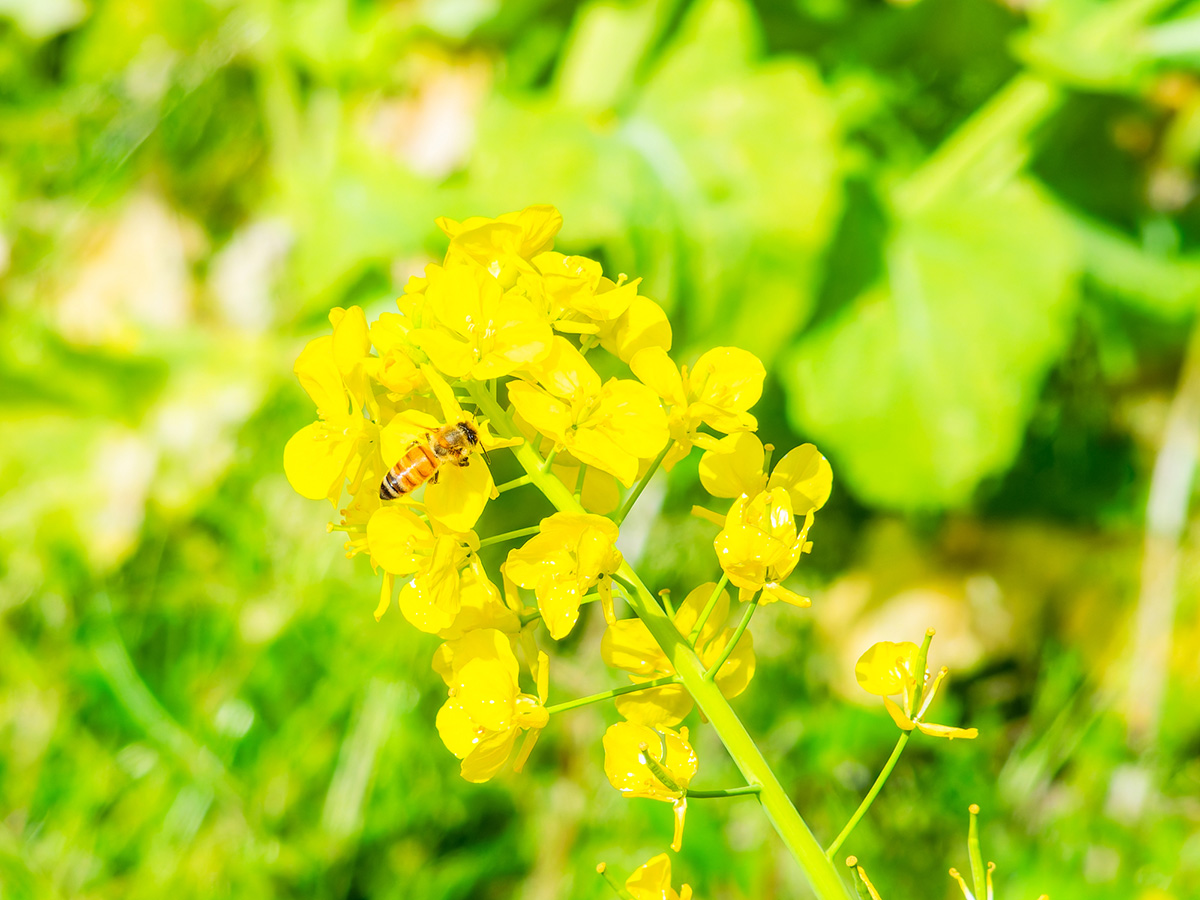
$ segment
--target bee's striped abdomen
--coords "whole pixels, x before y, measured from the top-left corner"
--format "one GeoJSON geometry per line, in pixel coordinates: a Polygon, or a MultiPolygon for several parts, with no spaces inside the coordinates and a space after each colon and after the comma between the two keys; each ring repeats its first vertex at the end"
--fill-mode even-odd
{"type": "Polygon", "coordinates": [[[396,499],[417,489],[437,471],[439,461],[425,443],[417,443],[412,446],[391,469],[382,481],[380,488],[380,498],[385,500],[396,499]]]}

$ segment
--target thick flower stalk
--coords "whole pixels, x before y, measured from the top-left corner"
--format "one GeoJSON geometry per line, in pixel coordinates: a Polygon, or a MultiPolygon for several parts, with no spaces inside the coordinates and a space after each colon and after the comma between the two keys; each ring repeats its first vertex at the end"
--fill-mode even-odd
{"type": "MultiPolygon", "coordinates": [[[[284,450],[284,468],[293,486],[306,497],[331,500],[341,517],[328,527],[345,532],[347,554],[366,557],[382,578],[377,618],[395,604],[414,627],[444,640],[432,663],[448,688],[435,725],[466,780],[482,782],[525,764],[539,734],[558,716],[586,704],[612,701],[623,718],[600,739],[608,779],[624,796],[669,803],[675,813],[671,847],[679,850],[689,800],[755,797],[821,900],[846,900],[848,889],[728,701],[748,689],[756,667],[751,620],[758,605],[782,600],[800,608],[810,603],[788,586],[833,483],[830,465],[810,443],[784,453],[773,468],[752,409],[762,393],[765,369],[750,352],[721,346],[690,360],[673,360],[671,325],[637,279],[605,274],[598,262],[553,248],[562,217],[548,205],[496,217],[437,221],[450,241],[444,259],[409,281],[396,309],[369,323],[359,308],[332,311],[333,333],[312,340],[296,362],[296,374],[317,408],[315,420],[298,431],[284,450]],[[660,466],[669,468],[698,448],[701,483],[726,511],[696,510],[719,526],[706,572],[687,573],[695,587],[677,607],[655,595],[617,549],[622,523],[660,466]],[[627,682],[587,696],[551,702],[547,647],[571,634],[595,600],[607,623],[600,657],[627,682]],[[691,786],[700,764],[683,723],[696,709],[727,750],[745,783],[723,788],[691,786]],[[501,534],[486,533],[493,503],[521,513],[534,490],[556,510],[501,534]],[[515,461],[521,474],[496,484],[493,467],[515,461]],[[505,545],[502,566],[486,565],[488,545],[505,545]]],[[[879,656],[895,680],[869,666],[871,687],[902,697],[902,727],[937,732],[923,717],[938,682],[915,681],[920,665],[903,648],[879,656]]],[[[671,887],[670,857],[657,855],[617,889],[622,897],[688,900],[691,890],[671,887]]]]}

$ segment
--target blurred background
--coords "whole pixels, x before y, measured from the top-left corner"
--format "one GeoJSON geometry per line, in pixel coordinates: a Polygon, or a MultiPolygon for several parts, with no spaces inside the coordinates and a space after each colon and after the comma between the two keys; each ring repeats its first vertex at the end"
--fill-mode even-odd
{"type": "MultiPolygon", "coordinates": [[[[850,843],[887,900],[953,897],[948,866],[966,867],[966,806],[977,801],[1001,900],[1200,897],[1200,623],[1192,499],[1200,426],[1200,206],[1200,3],[1157,0],[595,0],[172,0],[0,0],[0,896],[7,898],[605,898],[595,863],[626,873],[668,843],[671,817],[665,805],[621,799],[602,777],[599,736],[616,713],[596,706],[555,719],[525,776],[466,785],[432,725],[445,688],[428,666],[436,642],[393,613],[374,623],[377,580],[324,529],[330,510],[295,496],[281,473],[284,441],[313,414],[290,366],[335,304],[389,310],[406,279],[445,250],[432,220],[556,203],[567,221],[557,246],[644,279],[643,291],[669,309],[681,362],[714,344],[738,343],[761,355],[771,375],[759,413],[763,436],[782,447],[815,440],[833,464],[836,485],[793,586],[814,596],[810,611],[768,606],[753,622],[759,674],[736,704],[822,840],[835,835],[890,752],[896,730],[878,703],[853,685],[852,663],[870,643],[939,629],[931,660],[954,668],[933,720],[980,727],[977,742],[915,741],[850,843]]],[[[752,801],[693,804],[675,872],[705,899],[806,897],[795,870],[752,801]]],[[[680,591],[713,577],[712,528],[687,513],[702,496],[693,458],[650,489],[624,543],[650,584],[680,591]]],[[[596,654],[602,626],[593,609],[552,663],[557,700],[618,684],[596,654]]],[[[703,787],[733,784],[737,776],[710,732],[695,720],[703,787]]],[[[518,502],[490,510],[487,529],[527,526],[543,508],[518,502]]]]}

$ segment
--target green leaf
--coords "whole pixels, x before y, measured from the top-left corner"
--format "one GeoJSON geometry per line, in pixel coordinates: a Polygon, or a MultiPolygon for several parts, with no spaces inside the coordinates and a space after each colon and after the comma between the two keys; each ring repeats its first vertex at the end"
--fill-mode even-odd
{"type": "Polygon", "coordinates": [[[868,291],[825,326],[803,337],[782,374],[793,386],[791,412],[795,425],[831,458],[835,469],[865,501],[904,510],[962,505],[982,478],[1007,467],[1014,457],[1044,376],[1060,355],[1069,336],[1076,299],[1077,253],[1071,233],[1049,203],[1026,182],[1015,182],[996,193],[945,199],[896,224],[887,249],[887,282],[868,291]]]}

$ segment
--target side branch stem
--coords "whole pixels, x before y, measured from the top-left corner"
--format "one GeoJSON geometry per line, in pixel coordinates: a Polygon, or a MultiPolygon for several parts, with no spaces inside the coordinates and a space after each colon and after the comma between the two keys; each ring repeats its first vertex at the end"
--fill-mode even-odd
{"type": "Polygon", "coordinates": [[[731,797],[747,795],[756,795],[761,792],[761,788],[758,784],[718,790],[694,790],[689,788],[686,792],[687,799],[721,799],[731,797]]]}
{"type": "Polygon", "coordinates": [[[529,526],[529,527],[491,536],[480,540],[480,547],[486,546],[537,534],[540,532],[540,526],[529,526]]]}
{"type": "Polygon", "coordinates": [[[566,711],[610,699],[622,695],[668,685],[680,683],[680,679],[674,675],[657,678],[650,681],[626,685],[573,700],[545,707],[545,711],[550,714],[566,711]]]}
{"type": "MultiPolygon", "coordinates": [[[[626,562],[619,571],[621,578],[632,586],[627,600],[667,656],[679,678],[715,730],[748,784],[761,786],[758,798],[766,815],[801,868],[818,900],[849,900],[850,895],[839,873],[829,860],[747,730],[717,686],[705,678],[705,667],[692,648],[631,567],[626,562]]],[[[543,471],[543,460],[528,443],[513,448],[514,455],[545,496],[559,511],[584,512],[563,482],[543,471]]],[[[472,384],[470,390],[483,411],[506,438],[518,436],[511,419],[488,394],[484,386],[472,384]]]]}
{"type": "Polygon", "coordinates": [[[720,670],[734,651],[748,626],[758,604],[761,594],[756,594],[754,598],[749,602],[741,620],[734,631],[719,657],[708,670],[705,677],[711,681],[715,680],[720,670]]]}
{"type": "Polygon", "coordinates": [[[864,799],[850,819],[826,852],[826,857],[831,860],[836,855],[838,851],[868,810],[885,784],[904,750],[912,732],[903,732],[900,737],[884,767],[864,799]]]}
{"type": "Polygon", "coordinates": [[[674,440],[669,440],[663,449],[653,461],[645,474],[637,484],[616,516],[614,520],[617,525],[621,524],[627,516],[660,466],[665,457],[673,445],[674,440]]]}
{"type": "Polygon", "coordinates": [[[688,642],[693,648],[698,637],[716,605],[721,594],[728,582],[728,574],[723,571],[721,579],[716,585],[706,604],[697,619],[688,637],[688,642]]]}

